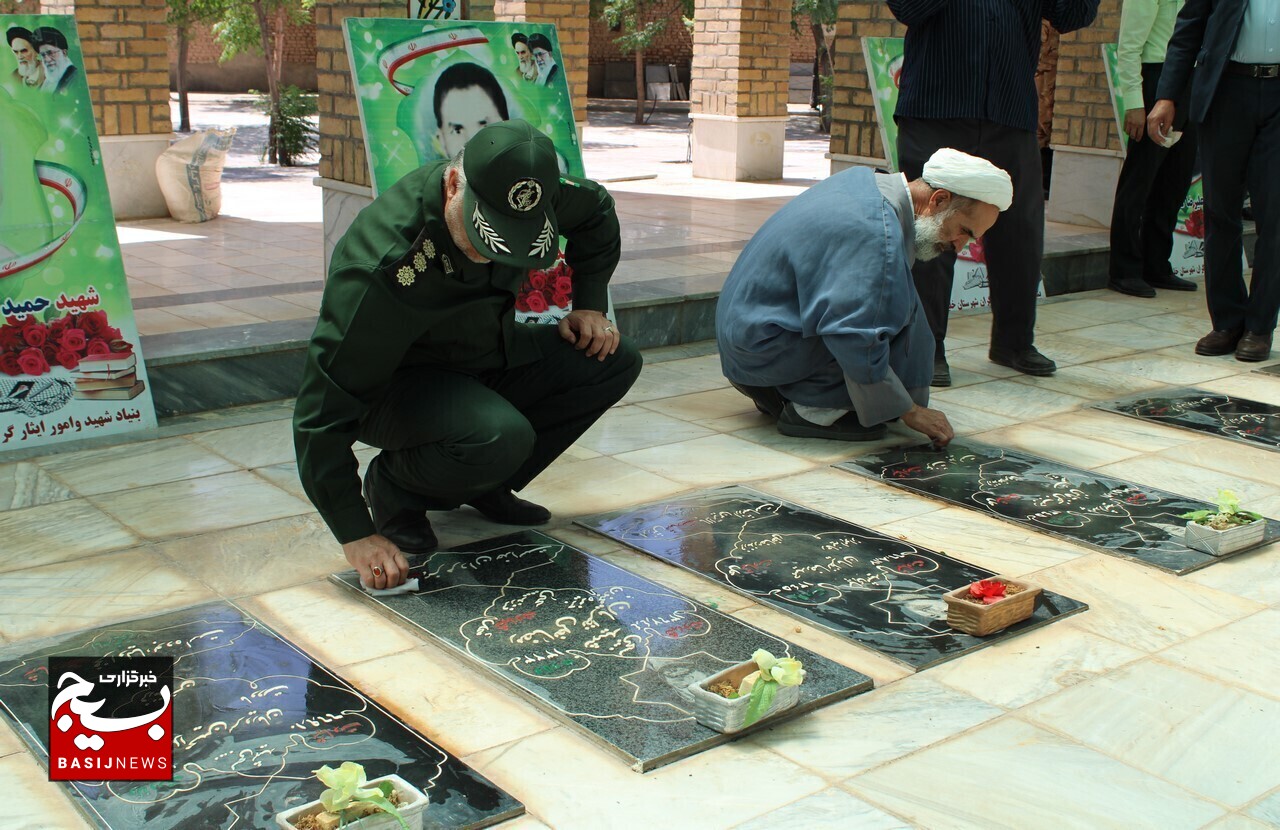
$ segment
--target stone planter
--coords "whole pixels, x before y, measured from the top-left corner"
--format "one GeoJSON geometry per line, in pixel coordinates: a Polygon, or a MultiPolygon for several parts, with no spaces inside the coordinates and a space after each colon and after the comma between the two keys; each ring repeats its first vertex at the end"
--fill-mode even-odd
{"type": "Polygon", "coordinates": [[[1217,556],[1228,554],[1259,543],[1264,537],[1267,522],[1263,519],[1256,519],[1248,524],[1236,526],[1225,530],[1217,530],[1211,527],[1194,522],[1188,523],[1184,533],[1184,542],[1188,547],[1217,556]]]}
{"type": "MultiPolygon", "coordinates": [[[[427,796],[397,775],[392,774],[368,781],[371,787],[385,781],[389,781],[400,798],[400,804],[396,807],[411,830],[422,830],[424,813],[428,803],[427,796]]],[[[347,830],[402,830],[402,825],[394,816],[380,811],[340,825],[347,830]]],[[[324,812],[319,799],[275,815],[276,823],[280,830],[295,830],[297,822],[304,817],[324,812]]]]}
{"type": "Polygon", "coordinates": [[[987,636],[1030,617],[1034,611],[1036,600],[1042,589],[1026,583],[1001,577],[993,577],[1008,586],[1017,586],[1023,590],[1004,597],[989,605],[973,602],[962,597],[970,591],[969,584],[943,595],[948,610],[947,622],[950,627],[973,636],[987,636]]]}
{"type": "MultiPolygon", "coordinates": [[[[709,690],[709,686],[725,681],[737,688],[750,676],[759,674],[758,667],[754,660],[749,660],[690,685],[689,690],[692,695],[691,711],[699,723],[720,733],[731,734],[745,729],[744,723],[749,701],[748,694],[734,699],[726,698],[709,690]]],[[[799,699],[800,686],[779,686],[769,707],[754,725],[796,705],[799,699]]]]}

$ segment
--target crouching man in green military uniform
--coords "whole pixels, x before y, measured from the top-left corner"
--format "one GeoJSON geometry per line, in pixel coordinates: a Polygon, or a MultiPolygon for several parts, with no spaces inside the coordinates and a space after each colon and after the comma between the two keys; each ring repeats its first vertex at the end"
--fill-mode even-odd
{"type": "Polygon", "coordinates": [[[513,495],[543,471],[632,386],[642,366],[639,352],[606,317],[607,284],[620,257],[620,231],[611,196],[594,181],[560,177],[553,142],[524,121],[512,120],[482,128],[454,160],[429,164],[404,177],[360,213],[334,251],[317,324],[308,353],[293,423],[300,481],[366,586],[385,589],[403,583],[408,566],[404,553],[430,553],[438,544],[425,512],[469,504],[494,522],[529,526],[549,521],[549,511],[513,495]],[[573,270],[573,311],[556,325],[523,325],[514,321],[514,300],[530,269],[547,268],[556,258],[560,234],[567,238],[566,258],[573,270]],[[352,446],[356,439],[382,450],[366,471],[363,494],[352,446]]]}

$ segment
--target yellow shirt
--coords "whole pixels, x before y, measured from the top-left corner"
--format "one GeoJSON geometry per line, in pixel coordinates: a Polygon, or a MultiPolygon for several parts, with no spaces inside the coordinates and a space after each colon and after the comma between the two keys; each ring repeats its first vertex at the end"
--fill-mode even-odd
{"type": "Polygon", "coordinates": [[[1117,52],[1117,69],[1121,98],[1126,109],[1144,108],[1142,84],[1141,63],[1162,64],[1180,10],[1185,0],[1123,0],[1117,52]]]}

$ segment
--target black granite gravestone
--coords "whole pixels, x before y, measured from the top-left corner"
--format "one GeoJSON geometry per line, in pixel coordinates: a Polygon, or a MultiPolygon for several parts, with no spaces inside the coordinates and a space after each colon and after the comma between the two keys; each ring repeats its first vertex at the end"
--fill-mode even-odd
{"type": "Polygon", "coordinates": [[[1280,376],[1280,363],[1277,363],[1253,370],[1257,373],[1267,374],[1275,376],[1280,376]]]}
{"type": "MultiPolygon", "coordinates": [[[[1184,512],[1211,508],[1209,504],[1018,451],[967,441],[955,441],[942,451],[927,444],[885,451],[835,465],[848,471],[876,478],[886,483],[984,513],[1180,575],[1203,568],[1223,558],[1194,550],[1183,545],[1184,512]]],[[[1276,523],[1271,522],[1264,545],[1278,538],[1276,523]]]]}
{"type": "Polygon", "coordinates": [[[164,655],[174,657],[173,727],[175,772],[173,781],[125,782],[76,782],[68,785],[74,800],[98,826],[118,830],[190,830],[275,827],[275,814],[317,798],[324,788],[311,773],[322,765],[354,761],[363,764],[370,779],[394,772],[429,795],[424,825],[435,828],[482,827],[522,814],[524,807],[458,760],[381,709],[376,704],[240,609],[218,602],[145,619],[116,624],[23,647],[28,656],[0,661],[0,705],[38,757],[47,758],[49,719],[47,662],[50,656],[164,655]]]}
{"type": "Polygon", "coordinates": [[[799,704],[785,715],[789,717],[870,689],[871,679],[541,533],[525,531],[433,554],[410,572],[420,580],[418,592],[373,598],[361,589],[354,570],[332,577],[420,632],[445,645],[524,694],[533,703],[626,759],[636,770],[647,771],[730,739],[696,723],[687,707],[687,685],[747,659],[759,648],[801,659],[807,672],[799,704]]]}
{"type": "Polygon", "coordinates": [[[1189,388],[1176,388],[1095,404],[1098,409],[1137,418],[1144,421],[1163,424],[1234,440],[1252,446],[1280,452],[1280,407],[1272,404],[1189,388]]]}
{"type": "Polygon", "coordinates": [[[926,668],[1087,608],[1080,602],[1049,592],[1041,594],[1034,616],[995,635],[977,638],[948,628],[943,594],[994,573],[860,526],[741,487],[726,487],[578,520],[583,526],[719,583],[735,591],[840,635],[915,669],[926,668]]]}

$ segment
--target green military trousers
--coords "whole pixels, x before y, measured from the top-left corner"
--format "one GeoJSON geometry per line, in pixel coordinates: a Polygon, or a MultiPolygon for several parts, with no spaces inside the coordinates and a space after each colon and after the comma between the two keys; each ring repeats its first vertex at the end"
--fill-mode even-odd
{"type": "Polygon", "coordinates": [[[418,367],[398,374],[361,423],[359,440],[382,451],[378,457],[378,486],[395,512],[451,509],[501,487],[518,492],[554,461],[634,384],[643,361],[633,342],[623,337],[617,351],[603,361],[588,356],[560,337],[556,325],[534,326],[541,356],[537,361],[508,369],[469,374],[438,367],[418,367]]]}

